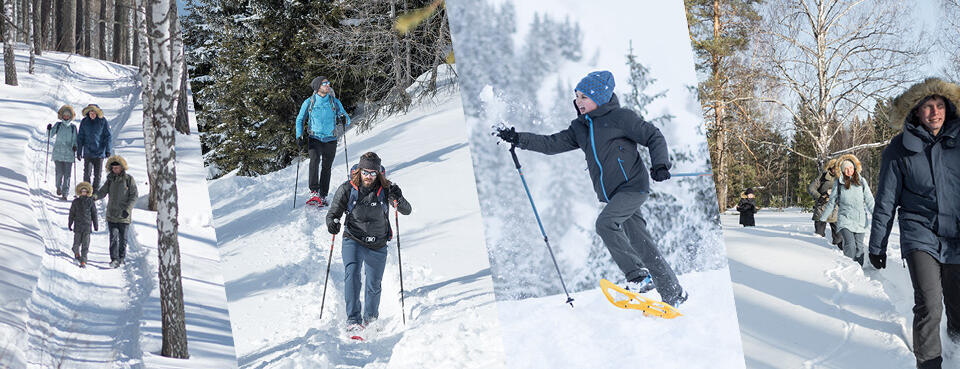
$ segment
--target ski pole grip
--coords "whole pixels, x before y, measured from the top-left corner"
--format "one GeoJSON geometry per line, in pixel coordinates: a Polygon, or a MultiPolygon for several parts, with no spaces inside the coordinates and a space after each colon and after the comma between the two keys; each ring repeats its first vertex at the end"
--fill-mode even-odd
{"type": "Polygon", "coordinates": [[[517,169],[519,170],[521,167],[517,156],[515,152],[516,145],[512,143],[510,150],[511,155],[517,169]]]}

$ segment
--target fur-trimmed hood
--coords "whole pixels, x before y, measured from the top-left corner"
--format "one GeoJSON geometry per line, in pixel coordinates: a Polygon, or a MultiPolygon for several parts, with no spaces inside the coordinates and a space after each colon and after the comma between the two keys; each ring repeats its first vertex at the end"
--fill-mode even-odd
{"type": "Polygon", "coordinates": [[[895,129],[900,129],[908,122],[913,122],[916,118],[912,113],[920,101],[931,95],[936,95],[944,97],[947,101],[947,113],[944,121],[949,121],[958,118],[956,106],[960,101],[960,87],[956,84],[944,81],[938,78],[928,78],[921,82],[913,85],[900,95],[895,98],[890,109],[888,125],[895,129]]]}
{"type": "Polygon", "coordinates": [[[116,154],[111,156],[104,161],[105,170],[109,173],[111,172],[111,164],[115,162],[119,162],[124,172],[128,170],[128,166],[126,161],[121,155],[116,154]]]}
{"type": "Polygon", "coordinates": [[[102,111],[97,104],[90,104],[82,110],[83,116],[86,117],[90,111],[92,111],[96,112],[97,117],[100,118],[104,118],[103,112],[102,111]]]}
{"type": "Polygon", "coordinates": [[[835,159],[833,166],[835,170],[834,172],[837,173],[837,177],[842,177],[842,166],[845,161],[850,161],[854,164],[855,172],[859,174],[862,172],[862,167],[860,162],[855,155],[851,154],[845,154],[835,159]]]}
{"type": "Polygon", "coordinates": [[[62,119],[64,112],[69,112],[70,116],[69,120],[73,120],[76,116],[75,111],[73,107],[69,105],[63,105],[58,111],[57,113],[58,119],[62,119]]]}
{"type": "Polygon", "coordinates": [[[93,190],[93,186],[88,182],[82,182],[78,183],[75,189],[75,194],[79,196],[80,196],[81,190],[86,188],[88,192],[87,196],[92,196],[94,192],[93,190]]]}

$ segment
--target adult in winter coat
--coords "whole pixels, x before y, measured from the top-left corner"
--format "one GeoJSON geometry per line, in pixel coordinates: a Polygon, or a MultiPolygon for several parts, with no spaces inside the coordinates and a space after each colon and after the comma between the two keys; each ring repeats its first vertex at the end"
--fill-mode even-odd
{"type": "Polygon", "coordinates": [[[636,115],[632,110],[621,108],[613,91],[615,86],[613,75],[609,71],[591,72],[577,84],[574,104],[579,116],[572,121],[569,128],[551,135],[519,133],[513,128],[498,128],[497,136],[517,147],[550,155],[577,149],[583,150],[594,190],[600,202],[606,203],[596,222],[597,231],[618,266],[625,275],[630,289],[645,290],[651,278],[665,302],[674,306],[686,300],[686,295],[680,285],[674,272],[659,252],[645,226],[639,209],[649,196],[649,178],[662,182],[669,178],[671,165],[665,140],[658,128],[636,115]],[[637,144],[649,148],[652,165],[649,173],[640,158],[637,144]]]}
{"type": "Polygon", "coordinates": [[[885,268],[887,242],[896,215],[899,224],[901,256],[905,258],[914,289],[913,346],[918,368],[941,368],[940,319],[945,307],[947,319],[947,333],[956,343],[960,343],[960,141],[960,118],[957,113],[957,104],[960,100],[960,86],[933,77],[912,86],[892,102],[889,123],[897,129],[902,125],[903,132],[894,137],[883,152],[869,245],[870,261],[878,269],[885,268]]]}
{"type": "Polygon", "coordinates": [[[349,330],[356,330],[378,318],[382,279],[387,255],[386,245],[393,235],[389,220],[389,206],[393,205],[401,214],[409,215],[412,209],[410,203],[403,197],[399,187],[387,180],[379,157],[372,151],[361,156],[356,170],[352,171],[350,179],[339,186],[330,205],[326,218],[326,223],[331,234],[338,234],[341,228],[341,216],[346,212],[342,251],[345,274],[345,289],[344,294],[349,330]],[[364,287],[365,292],[362,312],[360,302],[360,281],[361,265],[364,269],[365,280],[364,287]]]}
{"type": "Polygon", "coordinates": [[[67,195],[69,192],[69,185],[74,158],[77,147],[77,128],[71,121],[75,118],[75,113],[72,107],[68,105],[65,105],[58,110],[59,121],[53,124],[47,124],[48,136],[54,137],[55,142],[53,150],[52,158],[55,164],[55,181],[56,193],[63,200],[67,200],[67,195]]]}
{"type": "Polygon", "coordinates": [[[837,159],[834,172],[839,173],[839,177],[835,181],[834,189],[831,193],[828,201],[821,215],[820,221],[825,221],[837,209],[837,226],[843,240],[843,253],[863,266],[864,260],[864,235],[870,226],[869,214],[873,213],[875,204],[873,195],[866,180],[861,175],[862,168],[859,160],[853,154],[846,154],[837,159]]]}
{"type": "Polygon", "coordinates": [[[103,158],[109,157],[112,150],[112,136],[110,128],[99,106],[95,104],[91,104],[82,110],[84,117],[80,124],[78,136],[78,144],[77,159],[84,159],[84,182],[91,182],[91,174],[93,177],[92,184],[94,188],[99,188],[101,179],[101,169],[103,158]]]}
{"type": "Polygon", "coordinates": [[[827,217],[825,222],[820,220],[834,186],[838,175],[835,170],[836,159],[832,159],[827,162],[824,172],[815,178],[807,187],[808,192],[815,200],[815,204],[812,219],[815,224],[815,233],[825,238],[825,233],[826,225],[829,224],[832,236],[830,242],[842,249],[842,239],[837,226],[837,212],[838,208],[835,207],[833,212],[827,217]]]}
{"type": "Polygon", "coordinates": [[[328,79],[324,76],[316,77],[310,84],[315,94],[303,101],[296,120],[296,137],[299,147],[308,147],[309,159],[309,187],[311,194],[306,203],[323,207],[328,205],[326,198],[329,188],[331,167],[335,157],[338,139],[338,134],[342,134],[343,130],[350,125],[350,117],[345,111],[341,103],[334,95],[328,79]],[[318,166],[320,170],[318,178],[318,166]]]}
{"type": "Polygon", "coordinates": [[[755,226],[755,220],[754,215],[758,210],[756,204],[754,192],[752,188],[748,188],[741,196],[741,198],[736,208],[739,213],[739,223],[745,227],[750,226],[755,226]]]}
{"type": "Polygon", "coordinates": [[[75,192],[77,196],[73,201],[71,205],[68,217],[68,228],[74,232],[74,237],[73,250],[76,260],[80,263],[80,267],[85,267],[87,259],[91,229],[94,231],[98,230],[98,222],[95,201],[92,197],[93,193],[93,188],[91,184],[87,182],[81,182],[76,187],[75,192]]]}
{"type": "Polygon", "coordinates": [[[108,173],[107,178],[103,185],[96,193],[96,200],[109,196],[106,212],[106,218],[109,234],[110,245],[111,267],[116,268],[124,262],[127,238],[127,231],[132,219],[131,213],[138,196],[136,182],[132,176],[127,173],[127,163],[124,158],[118,155],[113,155],[106,160],[108,173]]]}

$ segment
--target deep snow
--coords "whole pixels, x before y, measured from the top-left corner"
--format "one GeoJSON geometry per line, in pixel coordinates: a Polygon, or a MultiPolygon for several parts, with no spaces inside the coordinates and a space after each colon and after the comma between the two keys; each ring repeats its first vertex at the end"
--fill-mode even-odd
{"type": "MultiPolygon", "coordinates": [[[[734,211],[721,215],[747,365],[752,368],[911,368],[916,365],[912,352],[912,322],[913,292],[908,273],[900,260],[899,229],[895,226],[889,240],[887,268],[879,271],[868,264],[863,267],[843,256],[841,251],[826,239],[814,234],[811,213],[788,208],[783,212],[763,210],[756,215],[756,228],[742,228],[734,211]]],[[[960,368],[960,346],[950,343],[943,332],[945,357],[944,368],[960,368]]],[[[945,332],[945,317],[941,329],[945,332]]]]}
{"type": "MultiPolygon", "coordinates": [[[[49,52],[38,58],[36,75],[26,74],[27,52],[24,45],[16,45],[20,86],[0,86],[0,97],[3,103],[0,168],[0,202],[4,203],[4,219],[0,225],[0,278],[0,317],[0,364],[12,367],[153,367],[234,367],[236,362],[216,244],[195,122],[190,136],[177,136],[178,187],[180,192],[180,244],[190,360],[177,360],[160,357],[160,305],[156,273],[157,267],[155,213],[140,209],[134,210],[125,266],[116,270],[108,268],[109,256],[103,203],[99,204],[100,230],[92,234],[88,268],[78,269],[71,251],[73,236],[66,226],[70,202],[61,201],[54,195],[52,162],[45,176],[46,124],[56,121],[56,110],[63,104],[73,105],[78,114],[89,102],[100,105],[114,132],[113,151],[125,157],[138,184],[141,202],[146,194],[140,91],[134,68],[74,55],[49,52]]],[[[77,178],[74,172],[70,198],[77,178]]]]}

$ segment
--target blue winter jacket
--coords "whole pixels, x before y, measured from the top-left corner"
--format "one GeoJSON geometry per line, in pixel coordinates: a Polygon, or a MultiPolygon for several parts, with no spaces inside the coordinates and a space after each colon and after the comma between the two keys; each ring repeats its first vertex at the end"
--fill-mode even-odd
{"type": "Polygon", "coordinates": [[[912,251],[926,251],[941,263],[960,264],[960,140],[957,135],[960,130],[960,119],[950,116],[937,137],[917,124],[905,124],[903,132],[893,138],[887,148],[883,151],[869,246],[871,254],[885,254],[895,215],[899,218],[901,255],[905,257],[912,251]]]}
{"type": "Polygon", "coordinates": [[[846,177],[842,176],[836,180],[832,191],[819,220],[824,223],[832,215],[835,205],[839,208],[836,223],[838,227],[846,229],[853,233],[865,233],[870,227],[870,223],[869,216],[873,211],[875,207],[875,201],[868,184],[862,177],[859,177],[860,186],[852,185],[848,188],[845,187],[846,177]]]}
{"type": "Polygon", "coordinates": [[[77,138],[78,147],[77,158],[106,158],[108,153],[112,152],[112,135],[108,124],[106,118],[99,118],[91,119],[86,116],[81,121],[77,138]]]}
{"type": "Polygon", "coordinates": [[[336,118],[339,114],[346,118],[346,126],[350,126],[350,117],[345,111],[340,101],[330,94],[323,96],[315,93],[311,97],[306,99],[302,104],[296,119],[296,138],[300,138],[303,132],[303,125],[309,113],[309,136],[324,142],[332,142],[338,139],[337,132],[335,132],[336,118]]]}

